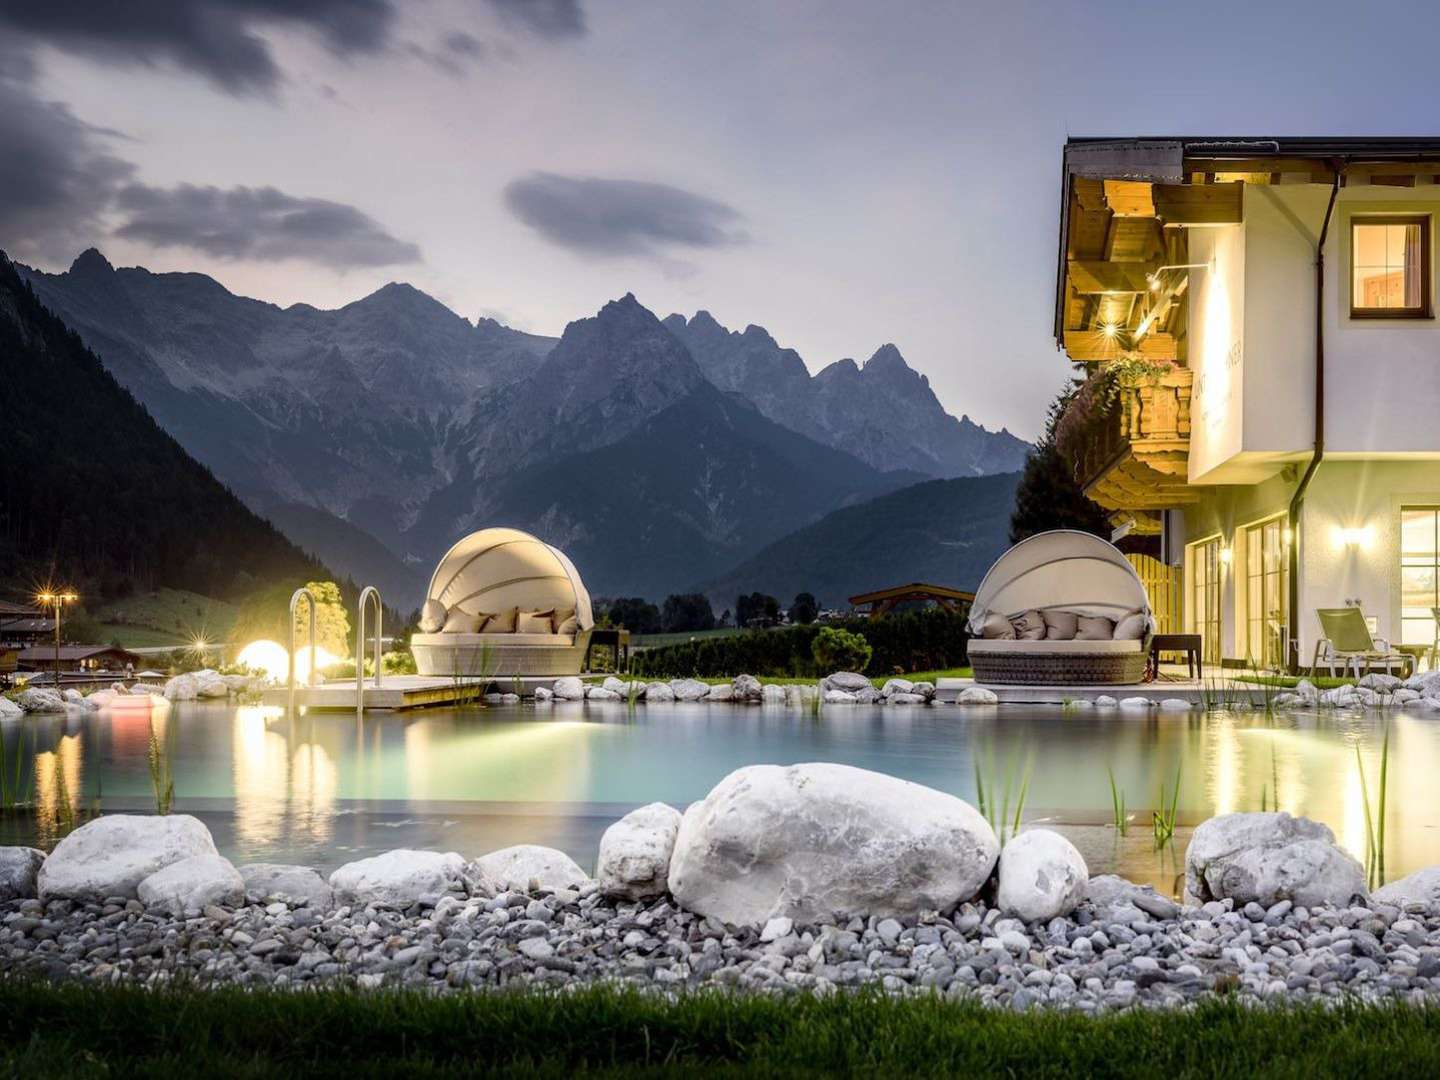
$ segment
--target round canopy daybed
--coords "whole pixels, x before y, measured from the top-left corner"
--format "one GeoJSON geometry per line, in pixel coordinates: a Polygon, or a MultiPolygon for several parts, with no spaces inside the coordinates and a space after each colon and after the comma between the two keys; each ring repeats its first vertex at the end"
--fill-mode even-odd
{"type": "Polygon", "coordinates": [[[411,636],[411,647],[419,674],[479,677],[549,677],[579,674],[594,623],[589,595],[572,561],[560,550],[521,530],[489,527],[466,536],[450,548],[433,573],[421,615],[419,632],[411,636]]]}
{"type": "Polygon", "coordinates": [[[969,659],[978,683],[1038,685],[1116,685],[1143,681],[1154,622],[1145,588],[1129,561],[1115,546],[1091,534],[1073,530],[1056,530],[1034,535],[1011,548],[990,567],[976,594],[969,621],[969,659]]]}

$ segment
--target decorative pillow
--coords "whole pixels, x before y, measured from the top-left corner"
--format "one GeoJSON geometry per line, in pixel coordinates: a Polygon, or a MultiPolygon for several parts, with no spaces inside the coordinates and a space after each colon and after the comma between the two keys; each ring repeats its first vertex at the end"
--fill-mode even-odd
{"type": "Polygon", "coordinates": [[[575,608],[567,608],[563,609],[556,609],[553,614],[553,626],[555,634],[568,634],[572,635],[578,633],[578,615],[575,608]]]}
{"type": "Polygon", "coordinates": [[[516,627],[519,613],[517,608],[513,608],[490,615],[484,627],[484,632],[492,634],[503,634],[516,632],[516,627]]]}
{"type": "Polygon", "coordinates": [[[418,625],[422,633],[438,633],[444,625],[448,614],[444,604],[435,599],[427,599],[422,607],[418,625]]]}
{"type": "Polygon", "coordinates": [[[1085,640],[1089,641],[1110,640],[1114,639],[1115,624],[1113,620],[1102,616],[1088,616],[1080,615],[1078,619],[1077,631],[1074,636],[1076,640],[1085,640]]]}
{"type": "Polygon", "coordinates": [[[1046,628],[1045,639],[1050,640],[1059,640],[1064,641],[1073,640],[1077,635],[1078,617],[1077,613],[1066,611],[1044,611],[1043,618],[1046,628]]]}
{"type": "Polygon", "coordinates": [[[520,611],[517,618],[516,633],[551,634],[553,629],[553,621],[555,613],[553,609],[549,609],[542,611],[520,611]]]}
{"type": "Polygon", "coordinates": [[[1133,611],[1123,616],[1115,626],[1113,640],[1140,640],[1144,638],[1148,623],[1147,617],[1142,611],[1133,611]]]}
{"type": "Polygon", "coordinates": [[[448,611],[441,633],[478,633],[483,620],[481,616],[464,612],[457,606],[448,611]]]}
{"type": "Polygon", "coordinates": [[[1036,641],[1045,639],[1046,631],[1044,617],[1039,610],[1031,610],[1025,612],[1012,621],[1016,638],[1020,640],[1036,641]]]}
{"type": "Polygon", "coordinates": [[[1016,635],[1014,627],[1008,619],[997,613],[990,613],[983,623],[981,635],[983,639],[998,640],[1014,640],[1016,635]]]}

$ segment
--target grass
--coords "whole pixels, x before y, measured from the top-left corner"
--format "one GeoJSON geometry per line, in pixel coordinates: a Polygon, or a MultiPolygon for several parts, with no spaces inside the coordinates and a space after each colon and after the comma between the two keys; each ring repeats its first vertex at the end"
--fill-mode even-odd
{"type": "Polygon", "coordinates": [[[1118,785],[1111,767],[1107,765],[1112,804],[1112,824],[1120,836],[1128,835],[1128,817],[1124,791],[1118,785]]]}
{"type": "Polygon", "coordinates": [[[988,760],[984,769],[978,756],[974,763],[977,808],[994,830],[1001,844],[1018,832],[1028,791],[1033,762],[1028,755],[1022,767],[1017,757],[1011,756],[1002,778],[997,778],[993,758],[988,760]],[[1014,799],[1012,815],[1012,796],[1014,799]]]}
{"type": "Polygon", "coordinates": [[[1156,850],[1160,850],[1173,839],[1177,821],[1178,801],[1183,763],[1177,763],[1175,780],[1169,803],[1166,803],[1166,789],[1162,780],[1159,792],[1158,809],[1152,812],[1152,830],[1156,850]]]}
{"type": "Polygon", "coordinates": [[[1134,1012],[1099,1018],[1044,1012],[1023,1015],[929,998],[898,1000],[871,993],[776,998],[697,994],[671,1002],[630,992],[598,989],[566,994],[493,992],[433,997],[413,992],[292,992],[116,987],[7,981],[0,984],[0,1066],[7,1075],[38,1077],[344,1076],[348,1079],[373,1076],[572,1075],[848,1075],[1205,1078],[1433,1075],[1440,1070],[1440,1009],[1349,1004],[1324,1008],[1257,1008],[1222,999],[1182,1012],[1134,1012]]]}
{"type": "Polygon", "coordinates": [[[718,627],[709,630],[705,630],[637,635],[632,636],[631,645],[632,649],[642,649],[655,648],[682,643],[695,639],[719,638],[732,636],[745,632],[743,628],[729,627],[718,627]]]}
{"type": "Polygon", "coordinates": [[[1387,720],[1383,728],[1378,788],[1378,802],[1372,814],[1370,791],[1359,744],[1355,746],[1356,764],[1360,779],[1366,829],[1366,866],[1367,880],[1372,890],[1385,882],[1385,839],[1388,784],[1388,772],[1390,725],[1387,720]]]}
{"type": "Polygon", "coordinates": [[[96,607],[90,614],[103,628],[107,641],[117,637],[125,646],[140,647],[168,645],[187,645],[198,636],[213,642],[227,640],[238,616],[238,608],[232,604],[183,590],[164,588],[96,607]]]}

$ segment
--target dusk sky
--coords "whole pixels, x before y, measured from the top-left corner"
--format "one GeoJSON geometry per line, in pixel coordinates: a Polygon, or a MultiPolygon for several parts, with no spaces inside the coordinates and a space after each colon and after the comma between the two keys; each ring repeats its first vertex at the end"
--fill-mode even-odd
{"type": "Polygon", "coordinates": [[[706,308],[732,329],[759,322],[815,369],[893,340],[953,412],[1033,438],[1068,371],[1050,336],[1061,146],[1067,134],[1434,134],[1433,52],[1440,11],[1433,4],[1387,4],[1380,19],[1353,5],[1305,3],[944,3],[525,0],[143,0],[130,4],[0,0],[0,246],[18,260],[62,270],[84,246],[99,246],[115,264],[208,272],[234,291],[276,302],[339,306],[393,280],[410,281],[469,318],[487,314],[520,328],[551,334],[629,290],[659,315],[706,308]]]}

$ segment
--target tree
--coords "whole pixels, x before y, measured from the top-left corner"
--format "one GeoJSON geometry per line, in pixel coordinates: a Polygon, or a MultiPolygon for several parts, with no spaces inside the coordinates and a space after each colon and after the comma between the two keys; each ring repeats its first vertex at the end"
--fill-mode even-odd
{"type": "MultiPolygon", "coordinates": [[[[269,639],[285,645],[289,601],[294,590],[292,585],[276,584],[255,592],[242,603],[231,637],[243,646],[256,639],[269,639]]],[[[350,624],[339,585],[330,581],[309,581],[306,586],[316,598],[316,644],[338,657],[349,657],[353,645],[350,639],[350,624]]],[[[295,642],[297,650],[309,645],[309,614],[304,602],[297,606],[295,622],[295,642]]]]}
{"type": "Polygon", "coordinates": [[[809,624],[814,622],[818,614],[818,603],[814,595],[808,592],[801,592],[795,598],[790,607],[790,622],[798,624],[809,624]]]}
{"type": "Polygon", "coordinates": [[[1066,390],[1050,406],[1042,438],[1028,458],[1017,490],[1011,520],[1010,539],[1013,544],[1037,533],[1060,528],[1074,529],[1091,533],[1108,539],[1111,528],[1106,512],[1085,496],[1075,479],[1071,465],[1057,444],[1057,428],[1074,392],[1066,390]]]}
{"type": "Polygon", "coordinates": [[[714,629],[716,622],[714,612],[709,600],[703,593],[671,594],[665,599],[661,614],[661,623],[663,631],[672,633],[714,629]]]}
{"type": "Polygon", "coordinates": [[[661,617],[659,608],[641,597],[612,598],[605,607],[605,614],[612,625],[628,629],[635,634],[651,634],[661,632],[661,617]]]}
{"type": "Polygon", "coordinates": [[[774,626],[779,620],[779,602],[772,596],[753,591],[751,594],[738,596],[736,604],[736,625],[743,628],[749,626],[774,626]]]}
{"type": "Polygon", "coordinates": [[[872,648],[861,634],[826,625],[820,629],[812,643],[812,652],[818,671],[829,674],[838,671],[863,672],[872,657],[872,648]]]}

